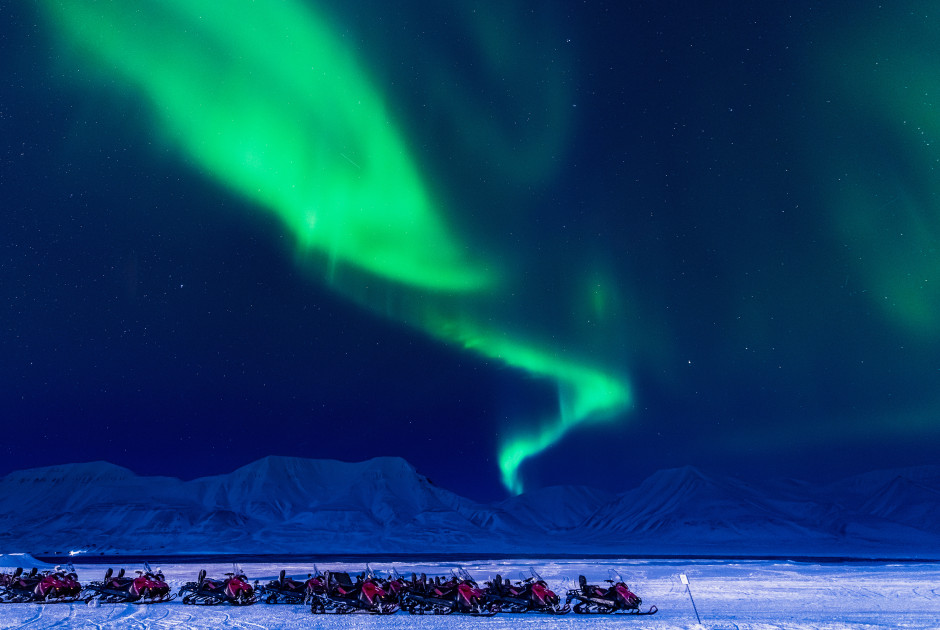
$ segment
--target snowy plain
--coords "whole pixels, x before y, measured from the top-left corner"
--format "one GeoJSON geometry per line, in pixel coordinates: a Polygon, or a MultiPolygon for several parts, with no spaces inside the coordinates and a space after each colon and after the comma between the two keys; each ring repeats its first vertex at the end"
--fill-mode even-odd
{"type": "MultiPolygon", "coordinates": [[[[940,563],[896,563],[886,562],[812,563],[754,560],[562,560],[498,560],[461,563],[480,583],[498,573],[512,579],[534,567],[560,595],[584,573],[590,582],[602,583],[611,568],[617,570],[643,601],[643,610],[654,604],[660,612],[647,617],[566,615],[561,617],[501,614],[491,618],[415,616],[400,612],[391,616],[345,615],[312,615],[306,606],[256,604],[249,607],[193,607],[176,601],[158,605],[14,604],[0,605],[0,629],[71,628],[109,630],[201,629],[205,628],[262,629],[337,628],[437,630],[464,628],[501,629],[519,628],[570,629],[642,628],[648,630],[698,629],[753,630],[940,629],[940,563]],[[679,577],[687,574],[701,624],[697,622],[688,591],[679,577]]],[[[240,565],[250,579],[264,582],[274,578],[282,567],[295,577],[304,577],[314,568],[312,563],[256,563],[240,565]]],[[[194,578],[204,565],[211,577],[231,570],[231,563],[165,565],[161,567],[174,589],[194,578]]],[[[448,575],[455,564],[418,562],[371,562],[374,571],[425,572],[429,575],[448,575]]],[[[75,563],[81,583],[101,579],[107,565],[75,563]]],[[[361,572],[364,563],[322,562],[317,568],[361,572]]],[[[127,563],[128,572],[140,567],[127,563]]]]}

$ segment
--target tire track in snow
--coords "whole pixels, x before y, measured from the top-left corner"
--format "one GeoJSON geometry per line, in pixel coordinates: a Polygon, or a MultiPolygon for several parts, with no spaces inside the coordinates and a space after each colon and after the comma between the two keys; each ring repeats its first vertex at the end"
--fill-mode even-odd
{"type": "MultiPolygon", "coordinates": [[[[164,625],[164,621],[170,614],[170,609],[162,609],[163,614],[162,616],[152,620],[152,623],[156,624],[160,626],[164,625]]],[[[173,627],[178,627],[178,624],[174,624],[173,627]]]]}
{"type": "Polygon", "coordinates": [[[76,608],[74,603],[68,603],[68,614],[64,617],[55,621],[49,628],[63,627],[66,628],[72,628],[75,626],[72,622],[76,614],[76,608]]]}
{"type": "Polygon", "coordinates": [[[116,608],[113,612],[109,612],[103,623],[95,623],[97,630],[106,630],[110,628],[122,627],[123,621],[131,615],[130,604],[110,604],[116,608]],[[120,625],[113,625],[115,624],[122,624],[120,625]]]}
{"type": "Polygon", "coordinates": [[[132,609],[129,615],[127,615],[121,619],[120,625],[113,626],[115,630],[126,630],[138,627],[146,630],[148,626],[140,621],[140,617],[146,617],[147,611],[143,610],[141,606],[129,605],[132,609]],[[128,625],[132,623],[134,625],[128,625]]]}
{"type": "Polygon", "coordinates": [[[140,607],[130,604],[115,604],[118,608],[118,614],[109,613],[105,620],[101,622],[90,622],[95,626],[97,630],[129,630],[132,628],[140,628],[145,630],[150,627],[145,621],[149,621],[147,618],[147,612],[140,607]],[[144,618],[144,622],[140,620],[140,616],[144,618]]]}
{"type": "MultiPolygon", "coordinates": [[[[268,630],[269,627],[233,617],[232,613],[227,613],[226,611],[224,621],[225,627],[248,630],[252,628],[259,628],[262,630],[268,630]]],[[[239,612],[243,614],[249,612],[247,608],[239,608],[239,612]]]]}
{"type": "Polygon", "coordinates": [[[247,630],[254,628],[255,629],[268,630],[268,626],[266,626],[246,621],[238,621],[229,627],[242,629],[247,630]]]}
{"type": "Polygon", "coordinates": [[[13,630],[18,630],[28,628],[32,623],[37,622],[42,618],[45,606],[43,605],[38,605],[36,614],[32,617],[26,620],[19,625],[13,627],[13,630]]]}
{"type": "Polygon", "coordinates": [[[181,609],[186,607],[178,607],[173,609],[167,608],[163,617],[154,621],[153,630],[157,630],[161,628],[166,628],[174,630],[196,630],[202,626],[194,625],[194,620],[196,616],[192,613],[181,609]],[[184,619],[178,618],[183,615],[187,617],[184,619]],[[165,621],[172,613],[173,617],[165,621]]]}

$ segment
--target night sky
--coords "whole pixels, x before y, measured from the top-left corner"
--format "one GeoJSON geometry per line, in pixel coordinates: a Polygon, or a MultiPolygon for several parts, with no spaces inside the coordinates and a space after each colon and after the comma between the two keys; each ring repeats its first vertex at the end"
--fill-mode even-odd
{"type": "Polygon", "coordinates": [[[475,499],[494,500],[520,490],[568,482],[627,490],[658,469],[690,464],[715,474],[828,480],[874,469],[940,462],[940,15],[932,3],[534,2],[241,1],[143,0],[130,4],[75,0],[0,1],[0,474],[25,467],[104,459],[141,473],[190,477],[223,473],[269,454],[357,461],[380,455],[402,456],[439,485],[475,499]]]}

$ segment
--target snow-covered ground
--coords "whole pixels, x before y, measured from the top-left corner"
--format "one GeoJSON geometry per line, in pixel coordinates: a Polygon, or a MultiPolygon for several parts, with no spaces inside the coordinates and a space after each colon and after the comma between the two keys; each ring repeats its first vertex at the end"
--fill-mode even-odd
{"type": "MultiPolygon", "coordinates": [[[[417,617],[402,613],[381,617],[361,615],[330,616],[310,614],[308,607],[258,604],[246,608],[186,606],[177,601],[151,606],[63,604],[0,604],[0,629],[83,628],[100,630],[238,628],[242,629],[341,628],[385,629],[530,628],[534,629],[635,627],[653,630],[697,628],[755,630],[784,629],[865,629],[908,628],[920,630],[940,628],[940,564],[886,563],[812,564],[771,561],[602,560],[500,561],[467,562],[462,565],[481,582],[497,573],[513,578],[533,565],[555,591],[562,593],[584,573],[591,582],[602,583],[611,568],[618,570],[643,601],[643,609],[655,604],[660,613],[647,617],[580,616],[572,613],[562,617],[501,614],[491,618],[445,617],[417,617]],[[698,625],[689,595],[679,577],[687,574],[702,625],[698,625]]],[[[243,569],[251,580],[272,580],[282,567],[296,577],[306,577],[313,564],[242,564],[243,569]]],[[[375,571],[425,572],[431,575],[448,575],[454,564],[372,563],[375,571]]],[[[174,589],[195,578],[201,565],[179,564],[161,566],[174,589]]],[[[75,564],[82,583],[102,578],[106,566],[75,564]]],[[[361,572],[363,564],[323,563],[318,568],[361,572]]],[[[231,564],[205,565],[211,577],[231,570],[231,564]]],[[[139,568],[128,564],[127,571],[139,568]]]]}

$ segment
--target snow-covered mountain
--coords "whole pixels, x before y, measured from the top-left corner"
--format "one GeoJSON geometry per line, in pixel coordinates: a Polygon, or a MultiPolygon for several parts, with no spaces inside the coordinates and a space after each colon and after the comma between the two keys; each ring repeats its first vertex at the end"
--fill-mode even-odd
{"type": "Polygon", "coordinates": [[[478,504],[434,485],[401,458],[379,458],[359,463],[270,456],[227,474],[185,482],[171,477],[142,477],[105,461],[16,471],[0,480],[0,551],[48,555],[81,548],[93,553],[187,554],[192,553],[475,553],[512,553],[756,555],[825,555],[879,557],[938,557],[940,545],[940,469],[932,467],[870,473],[823,486],[788,480],[760,486],[734,479],[710,477],[691,467],[661,471],[619,495],[586,487],[564,486],[542,489],[490,505],[478,504]]]}
{"type": "Polygon", "coordinates": [[[816,537],[817,532],[807,529],[771,505],[760,491],[738,480],[710,478],[692,467],[658,471],[635,489],[624,493],[592,515],[585,525],[599,544],[617,538],[646,549],[668,546],[671,550],[695,554],[771,555],[780,551],[783,541],[806,541],[816,537]],[[767,545],[773,540],[773,550],[767,545]]]}

